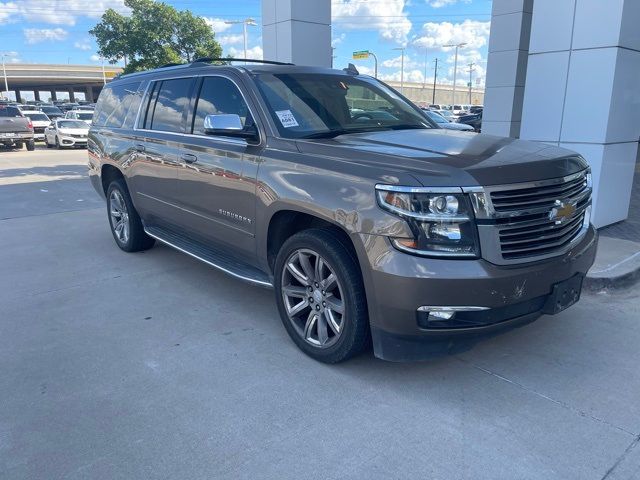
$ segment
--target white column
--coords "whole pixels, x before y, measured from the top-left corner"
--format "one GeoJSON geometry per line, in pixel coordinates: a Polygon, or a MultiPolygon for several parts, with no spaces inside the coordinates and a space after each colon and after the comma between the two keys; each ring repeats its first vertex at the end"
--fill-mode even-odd
{"type": "Polygon", "coordinates": [[[534,0],[520,138],[549,143],[577,151],[585,157],[591,166],[594,178],[594,203],[593,224],[600,227],[623,220],[627,217],[640,133],[640,4],[639,0],[534,0]]]}
{"type": "Polygon", "coordinates": [[[273,60],[304,65],[330,67],[332,54],[331,43],[331,0],[262,0],[263,54],[265,60],[273,60]]]}
{"type": "Polygon", "coordinates": [[[484,133],[519,138],[520,129],[529,44],[529,38],[533,5],[533,0],[493,0],[491,28],[488,59],[482,130],[484,133]]]}

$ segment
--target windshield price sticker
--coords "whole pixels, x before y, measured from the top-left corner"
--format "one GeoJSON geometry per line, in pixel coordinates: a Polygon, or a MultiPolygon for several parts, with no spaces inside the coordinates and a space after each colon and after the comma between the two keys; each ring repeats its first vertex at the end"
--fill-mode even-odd
{"type": "Polygon", "coordinates": [[[275,112],[284,128],[288,128],[295,127],[299,126],[299,125],[294,116],[290,110],[285,110],[281,111],[277,111],[275,112]]]}

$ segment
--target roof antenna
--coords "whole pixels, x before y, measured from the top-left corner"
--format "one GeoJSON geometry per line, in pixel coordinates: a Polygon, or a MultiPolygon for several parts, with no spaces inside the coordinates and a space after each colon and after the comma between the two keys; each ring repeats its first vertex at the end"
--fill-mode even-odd
{"type": "Polygon", "coordinates": [[[345,68],[342,70],[351,75],[359,75],[359,72],[353,63],[349,63],[347,68],[345,68]]]}

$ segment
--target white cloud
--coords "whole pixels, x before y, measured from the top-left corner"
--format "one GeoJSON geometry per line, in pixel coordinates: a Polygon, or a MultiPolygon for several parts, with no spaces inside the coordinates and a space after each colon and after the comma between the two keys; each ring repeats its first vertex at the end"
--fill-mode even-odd
{"type": "MultiPolygon", "coordinates": [[[[246,58],[251,59],[256,59],[263,60],[263,50],[261,46],[258,45],[248,49],[246,58]]],[[[229,50],[229,56],[235,58],[244,58],[244,49],[240,48],[230,47],[229,50]]]]}
{"type": "Polygon", "coordinates": [[[102,62],[102,58],[97,54],[94,54],[90,56],[90,60],[93,62],[102,62]]]}
{"type": "MultiPolygon", "coordinates": [[[[404,81],[414,83],[422,83],[424,79],[424,75],[422,71],[418,69],[414,69],[410,70],[405,69],[404,74],[404,81]]],[[[401,72],[402,71],[398,70],[390,73],[386,73],[379,75],[379,78],[385,81],[401,81],[401,72]]]]}
{"type": "Polygon", "coordinates": [[[27,44],[34,44],[45,41],[60,41],[66,39],[68,35],[67,31],[61,28],[57,28],[53,29],[23,29],[24,34],[25,38],[27,44]]]}
{"type": "MultiPolygon", "coordinates": [[[[402,55],[389,59],[382,61],[381,64],[382,67],[393,68],[400,68],[402,65],[402,55]]],[[[416,68],[419,64],[407,54],[405,54],[404,59],[404,66],[405,70],[411,68],[416,68]]]]}
{"type": "Polygon", "coordinates": [[[223,46],[234,45],[238,45],[243,43],[244,38],[243,34],[230,34],[226,35],[223,35],[216,37],[217,41],[223,46]]]}
{"type": "Polygon", "coordinates": [[[427,2],[431,7],[435,8],[439,8],[454,4],[458,2],[459,1],[466,3],[471,3],[471,0],[427,0],[427,2]]]}
{"type": "Polygon", "coordinates": [[[413,41],[416,46],[443,50],[442,45],[449,44],[467,43],[466,48],[478,49],[484,46],[488,43],[490,28],[490,22],[484,22],[467,19],[461,23],[455,23],[445,22],[437,23],[431,22],[423,24],[422,35],[413,41]]]}
{"type": "Polygon", "coordinates": [[[333,38],[331,44],[332,47],[336,47],[344,41],[346,37],[346,35],[344,32],[337,37],[333,38]]]}
{"type": "Polygon", "coordinates": [[[5,2],[7,3],[0,2],[0,25],[12,21],[19,11],[17,3],[13,2],[5,2]]]}
{"type": "Polygon", "coordinates": [[[92,47],[90,39],[83,39],[74,43],[74,47],[84,51],[87,51],[92,49],[92,47]]]}
{"type": "Polygon", "coordinates": [[[367,2],[362,0],[332,0],[332,22],[334,26],[350,30],[377,30],[381,38],[403,45],[407,43],[407,36],[411,30],[412,24],[405,9],[406,0],[375,0],[367,2]]]}
{"type": "Polygon", "coordinates": [[[22,19],[27,21],[58,25],[75,25],[78,17],[84,17],[99,18],[107,8],[112,8],[120,12],[125,13],[129,11],[124,5],[124,0],[92,0],[89,4],[84,0],[21,0],[17,2],[0,3],[0,24],[22,19]]]}
{"type": "Polygon", "coordinates": [[[218,18],[202,17],[205,21],[212,29],[216,34],[221,33],[231,28],[232,24],[227,24],[225,19],[218,18]]]}

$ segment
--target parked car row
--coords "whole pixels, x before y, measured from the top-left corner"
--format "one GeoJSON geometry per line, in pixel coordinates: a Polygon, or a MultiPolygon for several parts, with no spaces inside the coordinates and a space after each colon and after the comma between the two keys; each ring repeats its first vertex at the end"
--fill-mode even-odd
{"type": "Polygon", "coordinates": [[[63,113],[57,106],[51,105],[30,103],[25,105],[5,102],[0,104],[0,145],[7,147],[20,149],[25,145],[30,151],[35,149],[35,141],[44,141],[48,148],[81,147],[86,147],[88,131],[93,115],[93,105],[80,105],[63,113]]]}
{"type": "Polygon", "coordinates": [[[430,104],[427,106],[421,107],[423,111],[428,112],[429,118],[437,122],[442,128],[460,130],[480,132],[481,130],[483,107],[482,105],[454,105],[430,104]],[[431,115],[434,113],[445,119],[447,123],[438,120],[431,115]],[[453,125],[466,126],[462,128],[451,126],[453,125]]]}

